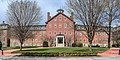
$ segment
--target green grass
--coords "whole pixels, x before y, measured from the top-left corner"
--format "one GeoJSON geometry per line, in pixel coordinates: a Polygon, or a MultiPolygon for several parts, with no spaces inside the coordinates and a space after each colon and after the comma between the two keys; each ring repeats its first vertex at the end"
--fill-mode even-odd
{"type": "MultiPolygon", "coordinates": [[[[34,49],[27,50],[19,51],[15,51],[12,53],[16,53],[29,52],[90,52],[89,49],[90,48],[78,47],[73,47],[75,48],[69,47],[71,48],[48,48],[34,49]]],[[[103,52],[109,49],[107,48],[92,48],[92,51],[95,52],[103,52]]]]}

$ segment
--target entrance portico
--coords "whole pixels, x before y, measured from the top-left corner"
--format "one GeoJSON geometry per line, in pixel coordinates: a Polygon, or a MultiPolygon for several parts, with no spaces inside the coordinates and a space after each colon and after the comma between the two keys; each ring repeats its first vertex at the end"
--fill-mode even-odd
{"type": "Polygon", "coordinates": [[[60,34],[56,36],[56,47],[64,47],[64,41],[65,43],[64,39],[64,35],[60,34]]]}

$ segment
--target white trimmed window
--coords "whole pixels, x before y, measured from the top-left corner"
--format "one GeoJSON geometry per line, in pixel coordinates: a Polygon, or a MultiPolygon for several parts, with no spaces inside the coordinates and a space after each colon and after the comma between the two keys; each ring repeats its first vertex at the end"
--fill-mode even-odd
{"type": "Polygon", "coordinates": [[[58,25],[54,24],[54,28],[58,27],[56,26],[58,25]]]}
{"type": "Polygon", "coordinates": [[[66,21],[66,18],[64,18],[64,21],[66,21]]]}
{"type": "Polygon", "coordinates": [[[49,28],[52,28],[52,25],[50,23],[49,28]]]}
{"type": "Polygon", "coordinates": [[[67,24],[65,22],[64,27],[65,28],[67,28],[67,24]]]}
{"type": "Polygon", "coordinates": [[[56,21],[56,18],[54,18],[54,21],[56,21]]]}
{"type": "Polygon", "coordinates": [[[84,42],[86,42],[86,39],[84,39],[84,42]]]}
{"type": "Polygon", "coordinates": [[[80,42],[82,42],[82,38],[80,38],[80,42]]]}
{"type": "Polygon", "coordinates": [[[60,23],[59,28],[62,28],[62,24],[61,25],[60,23]]]}
{"type": "Polygon", "coordinates": [[[82,33],[80,31],[80,36],[82,36],[82,33]]]}
{"type": "Polygon", "coordinates": [[[70,30],[70,35],[72,35],[72,32],[70,30]]]}
{"type": "Polygon", "coordinates": [[[51,34],[51,32],[48,33],[51,34]]]}
{"type": "Polygon", "coordinates": [[[66,32],[63,33],[66,35],[66,32]]]}
{"type": "Polygon", "coordinates": [[[56,34],[56,32],[53,33],[56,34]]]}
{"type": "Polygon", "coordinates": [[[61,22],[62,20],[61,16],[60,18],[59,18],[61,22]]]}

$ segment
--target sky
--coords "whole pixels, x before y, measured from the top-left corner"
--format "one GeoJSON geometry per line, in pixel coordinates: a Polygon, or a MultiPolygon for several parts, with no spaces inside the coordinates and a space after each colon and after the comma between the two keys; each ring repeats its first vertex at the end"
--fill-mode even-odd
{"type": "MultiPolygon", "coordinates": [[[[65,4],[66,0],[35,0],[38,4],[39,7],[41,7],[42,16],[43,16],[42,20],[40,21],[40,25],[44,25],[43,24],[45,25],[45,23],[47,20],[47,12],[50,12],[50,15],[53,16],[57,14],[57,10],[61,8],[62,9],[65,11],[64,13],[68,16],[70,16],[70,14],[66,12],[66,11],[65,6],[65,4]]],[[[2,21],[5,21],[7,24],[6,19],[7,21],[7,14],[6,14],[9,1],[10,0],[1,0],[3,1],[0,0],[0,23],[1,25],[2,21]]],[[[81,24],[79,20],[75,20],[76,24],[80,24],[79,23],[81,24]]],[[[119,24],[120,26],[120,23],[119,24]]]]}
{"type": "MultiPolygon", "coordinates": [[[[65,10],[65,4],[66,0],[35,0],[38,4],[39,7],[41,7],[42,15],[43,17],[40,23],[41,24],[45,24],[45,23],[47,19],[47,12],[50,12],[51,16],[55,16],[53,15],[57,14],[57,9],[61,9],[60,8],[64,9],[66,15],[68,15],[66,11],[65,10]]],[[[0,23],[1,25],[2,21],[6,21],[7,20],[6,16],[7,18],[7,14],[6,14],[9,1],[5,0],[2,1],[0,0],[0,23]]]]}

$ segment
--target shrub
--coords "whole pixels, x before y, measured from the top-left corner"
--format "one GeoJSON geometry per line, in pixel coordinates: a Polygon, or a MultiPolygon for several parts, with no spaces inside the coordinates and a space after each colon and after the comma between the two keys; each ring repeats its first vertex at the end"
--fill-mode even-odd
{"type": "Polygon", "coordinates": [[[80,43],[75,44],[78,46],[76,47],[83,47],[83,45],[84,44],[80,43]]]}
{"type": "Polygon", "coordinates": [[[95,52],[22,52],[22,55],[25,56],[40,56],[44,57],[42,56],[49,57],[53,57],[66,56],[97,56],[97,53],[95,52]]]}
{"type": "Polygon", "coordinates": [[[117,44],[113,44],[112,47],[119,47],[119,45],[117,44]]]}
{"type": "Polygon", "coordinates": [[[72,47],[76,47],[77,46],[76,43],[72,43],[72,47]]]}
{"type": "Polygon", "coordinates": [[[48,47],[48,42],[46,41],[43,42],[43,47],[48,47]]]}

